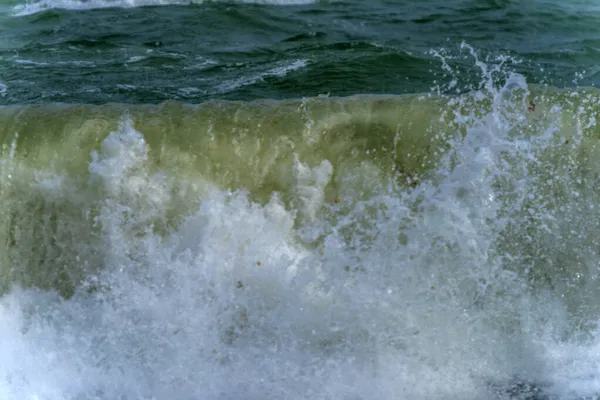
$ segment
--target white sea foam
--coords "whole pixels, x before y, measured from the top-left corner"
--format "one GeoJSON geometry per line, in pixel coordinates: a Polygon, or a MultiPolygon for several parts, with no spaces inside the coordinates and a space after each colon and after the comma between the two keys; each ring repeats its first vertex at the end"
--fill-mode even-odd
{"type": "Polygon", "coordinates": [[[318,210],[322,208],[324,200],[324,189],[330,182],[333,171],[333,167],[329,161],[325,160],[318,166],[311,168],[301,163],[296,155],[294,167],[297,179],[297,191],[298,209],[310,220],[314,220],[318,210]]]}
{"type": "Polygon", "coordinates": [[[105,8],[126,8],[150,6],[178,5],[201,4],[211,2],[258,4],[282,6],[309,4],[317,2],[318,0],[236,0],[231,1],[219,0],[90,0],[32,0],[14,6],[12,10],[15,16],[22,16],[34,14],[52,9],[59,9],[82,10],[105,8]]]}
{"type": "Polygon", "coordinates": [[[124,63],[131,64],[146,60],[149,57],[147,56],[131,56],[133,57],[129,57],[124,63]]]}
{"type": "MultiPolygon", "coordinates": [[[[556,394],[589,393],[598,388],[586,374],[597,368],[588,350],[573,344],[556,346],[554,333],[567,323],[563,305],[556,299],[519,290],[519,277],[501,269],[498,259],[490,259],[498,211],[502,204],[492,197],[494,180],[490,172],[503,162],[502,154],[514,150],[501,129],[502,121],[491,116],[456,144],[460,167],[440,172],[444,178],[441,186],[424,183],[420,189],[404,196],[381,189],[376,196],[361,202],[338,222],[314,218],[323,206],[323,191],[334,171],[327,159],[313,169],[296,160],[297,189],[300,211],[308,215],[309,228],[326,238],[316,249],[297,241],[294,210],[287,209],[275,194],[265,206],[253,203],[245,193],[221,191],[207,182],[199,207],[166,236],[144,229],[153,219],[165,217],[178,181],[151,172],[146,165],[150,149],[128,119],[104,140],[100,150],[92,154],[89,166],[90,182],[100,196],[95,223],[101,228],[98,234],[104,270],[86,283],[94,290],[78,292],[68,301],[51,292],[15,288],[0,299],[0,396],[8,400],[27,399],[60,400],[83,399],[219,399],[240,398],[321,399],[342,398],[381,399],[478,399],[491,397],[493,385],[518,374],[530,379],[551,380],[556,394]],[[424,193],[421,213],[410,205],[424,193]],[[408,244],[398,243],[398,231],[408,234],[408,244]]],[[[73,192],[67,178],[40,175],[38,187],[48,199],[73,192]]],[[[522,87],[523,79],[516,78],[506,86],[522,87]]]]}
{"type": "Polygon", "coordinates": [[[203,70],[211,67],[212,66],[219,64],[218,61],[200,56],[196,56],[195,59],[196,63],[183,67],[184,70],[203,70]]]}
{"type": "Polygon", "coordinates": [[[252,85],[257,83],[268,77],[282,77],[287,75],[288,73],[302,69],[306,67],[309,61],[302,59],[300,59],[277,66],[266,71],[243,76],[234,80],[224,82],[216,87],[217,93],[224,93],[232,91],[241,87],[252,85]]]}
{"type": "Polygon", "coordinates": [[[193,97],[204,95],[206,94],[206,90],[194,87],[185,87],[177,90],[177,94],[182,97],[184,98],[193,97]]]}
{"type": "Polygon", "coordinates": [[[7,94],[8,87],[7,85],[0,81],[0,97],[5,97],[7,94]]]}
{"type": "Polygon", "coordinates": [[[24,66],[33,66],[37,67],[42,66],[47,66],[50,64],[46,62],[39,62],[31,60],[21,59],[17,59],[13,61],[16,62],[14,63],[24,66]]]}

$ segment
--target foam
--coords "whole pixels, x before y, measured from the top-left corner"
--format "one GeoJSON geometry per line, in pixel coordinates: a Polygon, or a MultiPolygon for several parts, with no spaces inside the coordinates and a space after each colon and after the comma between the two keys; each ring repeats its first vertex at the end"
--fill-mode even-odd
{"type": "Polygon", "coordinates": [[[227,93],[242,87],[256,84],[268,77],[283,77],[291,72],[301,70],[307,66],[308,61],[300,59],[270,69],[264,72],[248,75],[250,76],[244,76],[234,80],[224,82],[216,87],[216,93],[227,93]]]}
{"type": "MultiPolygon", "coordinates": [[[[333,219],[315,216],[323,207],[323,191],[334,171],[327,159],[311,169],[296,158],[296,191],[301,199],[299,211],[310,214],[304,225],[323,237],[313,246],[296,237],[295,210],[287,208],[275,193],[264,206],[251,201],[245,191],[230,192],[199,181],[198,201],[172,229],[158,229],[154,221],[165,220],[178,192],[189,183],[150,168],[148,143],[127,117],[105,139],[89,160],[88,194],[77,188],[78,179],[37,175],[38,186],[49,204],[57,201],[88,202],[97,242],[84,240],[77,259],[82,264],[93,254],[99,255],[104,268],[86,278],[81,287],[66,301],[53,291],[15,287],[0,299],[0,316],[3,362],[0,366],[0,388],[6,399],[155,398],[340,398],[344,397],[438,399],[452,397],[475,399],[490,396],[489,382],[499,382],[515,373],[530,379],[549,379],[556,372],[555,385],[564,377],[560,369],[548,371],[554,335],[567,321],[563,304],[545,294],[534,295],[525,291],[503,294],[519,286],[519,275],[501,272],[498,259],[489,259],[497,225],[487,222],[496,217],[502,202],[481,194],[494,193],[491,171],[503,163],[503,154],[512,149],[499,122],[490,116],[454,145],[462,165],[450,170],[440,169],[443,185],[424,182],[418,190],[400,193],[379,182],[377,196],[368,196],[333,219]],[[413,207],[424,192],[424,213],[413,207]],[[408,243],[398,242],[398,230],[406,232],[408,243]],[[451,194],[465,187],[460,197],[451,194]]],[[[587,392],[571,381],[578,393],[587,392]]],[[[62,221],[76,225],[76,219],[62,221]]]]}
{"type": "Polygon", "coordinates": [[[33,0],[14,6],[12,10],[14,16],[23,16],[30,15],[54,9],[81,10],[86,10],[104,8],[126,8],[156,6],[198,4],[218,2],[246,4],[257,4],[279,6],[286,6],[310,4],[317,2],[319,0],[240,0],[236,1],[206,0],[94,0],[90,1],[82,0],[33,0]]]}
{"type": "Polygon", "coordinates": [[[324,189],[330,182],[333,171],[333,167],[329,161],[325,160],[318,166],[311,168],[301,163],[296,154],[294,167],[298,181],[297,186],[297,198],[299,203],[298,208],[309,220],[314,221],[318,210],[322,208],[325,198],[324,189]]]}

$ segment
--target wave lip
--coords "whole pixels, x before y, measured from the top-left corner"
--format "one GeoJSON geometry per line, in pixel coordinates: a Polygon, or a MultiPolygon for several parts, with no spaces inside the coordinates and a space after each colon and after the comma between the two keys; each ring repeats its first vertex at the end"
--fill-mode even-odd
{"type": "Polygon", "coordinates": [[[232,1],[214,0],[93,0],[89,1],[83,0],[35,0],[14,6],[12,10],[14,16],[27,16],[54,9],[81,10],[86,10],[104,8],[130,8],[152,6],[200,4],[209,3],[230,3],[253,4],[281,6],[300,5],[312,4],[320,1],[318,0],[236,0],[232,1]]]}

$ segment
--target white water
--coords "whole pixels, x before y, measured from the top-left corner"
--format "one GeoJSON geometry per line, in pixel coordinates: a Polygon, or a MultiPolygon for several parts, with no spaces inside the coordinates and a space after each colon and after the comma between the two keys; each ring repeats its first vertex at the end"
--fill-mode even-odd
{"type": "MultiPolygon", "coordinates": [[[[327,159],[312,167],[297,159],[294,209],[286,208],[276,195],[264,206],[252,203],[247,193],[221,191],[206,181],[184,182],[176,177],[150,173],[146,165],[148,148],[142,135],[126,120],[90,158],[90,184],[99,187],[98,236],[103,269],[68,301],[48,291],[15,288],[0,299],[0,398],[9,400],[144,399],[467,399],[507,398],[514,379],[534,383],[552,398],[569,399],[596,396],[600,389],[600,343],[593,328],[578,336],[564,293],[543,285],[532,290],[515,254],[502,253],[498,245],[507,225],[526,226],[523,209],[537,222],[561,229],[592,227],[596,211],[587,208],[589,225],[572,226],[573,216],[594,192],[582,193],[565,205],[571,212],[545,209],[539,179],[530,173],[544,150],[555,144],[553,128],[531,139],[514,128],[527,123],[525,80],[513,74],[502,88],[479,93],[493,101],[493,111],[483,116],[455,115],[456,123],[468,128],[465,138],[451,138],[452,147],[435,173],[414,189],[396,189],[367,164],[353,172],[342,186],[339,204],[324,204],[323,191],[335,171],[327,159]],[[151,229],[152,221],[165,218],[178,190],[191,185],[199,195],[199,206],[166,234],[151,229]],[[377,189],[372,196],[358,195],[356,181],[362,179],[377,189]]],[[[41,190],[48,199],[70,192],[69,179],[45,174],[31,190],[41,190]]],[[[593,292],[573,296],[580,304],[594,303],[593,292]]],[[[590,272],[600,259],[588,252],[590,272]]]]}
{"type": "Polygon", "coordinates": [[[254,85],[268,77],[282,77],[287,75],[288,73],[302,69],[306,67],[309,61],[300,59],[286,64],[283,64],[265,71],[241,77],[231,81],[227,81],[217,86],[215,91],[220,94],[227,93],[244,86],[254,85]]]}
{"type": "Polygon", "coordinates": [[[227,0],[29,0],[13,7],[12,11],[15,16],[21,16],[30,15],[53,9],[60,9],[83,10],[103,8],[114,8],[112,7],[124,8],[171,5],[181,5],[198,4],[220,2],[235,4],[235,3],[256,4],[283,6],[310,4],[317,2],[319,0],[235,0],[231,1],[227,0]]]}

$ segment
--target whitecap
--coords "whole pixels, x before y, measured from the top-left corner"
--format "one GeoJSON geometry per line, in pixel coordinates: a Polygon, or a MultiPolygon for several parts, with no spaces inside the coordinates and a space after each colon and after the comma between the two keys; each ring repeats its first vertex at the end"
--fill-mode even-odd
{"type": "Polygon", "coordinates": [[[216,93],[224,93],[232,91],[245,86],[249,86],[257,83],[268,77],[285,77],[288,73],[302,69],[306,67],[308,63],[308,61],[304,59],[300,59],[289,63],[283,64],[268,70],[268,71],[252,74],[253,75],[243,76],[234,80],[224,82],[216,87],[216,93]]]}
{"type": "MultiPolygon", "coordinates": [[[[89,10],[87,9],[110,8],[129,8],[149,6],[178,5],[201,4],[205,3],[205,0],[93,0],[89,1],[85,0],[36,0],[18,4],[12,8],[13,15],[18,16],[30,15],[52,9],[89,10]]],[[[278,6],[303,5],[318,2],[318,0],[252,0],[222,1],[216,0],[220,2],[271,5],[278,6]]]]}

